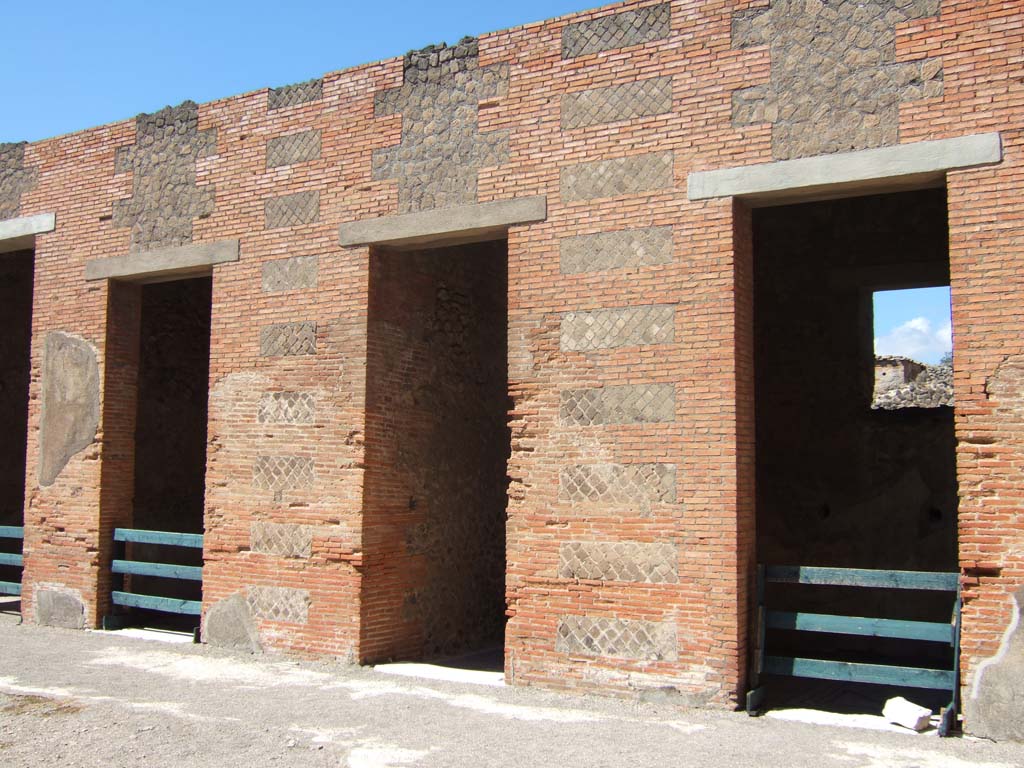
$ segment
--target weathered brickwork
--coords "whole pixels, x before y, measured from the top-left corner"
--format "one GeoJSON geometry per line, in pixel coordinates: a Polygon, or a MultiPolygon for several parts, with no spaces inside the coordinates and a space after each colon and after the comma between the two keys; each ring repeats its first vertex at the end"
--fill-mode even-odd
{"type": "Polygon", "coordinates": [[[315,474],[313,458],[306,456],[259,456],[253,466],[252,479],[253,487],[260,490],[269,490],[277,492],[288,490],[309,488],[315,483],[315,474]]]}
{"type": "Polygon", "coordinates": [[[319,259],[315,256],[303,256],[276,260],[265,263],[262,268],[262,288],[265,293],[311,289],[316,287],[319,267],[319,259]]]}
{"type": "Polygon", "coordinates": [[[899,62],[896,55],[896,28],[902,23],[939,14],[939,0],[910,0],[906,2],[773,0],[769,8],[742,12],[733,19],[732,44],[737,47],[769,45],[771,60],[770,82],[733,92],[733,121],[737,126],[771,122],[773,157],[783,159],[882,146],[899,143],[899,105],[917,99],[941,97],[943,92],[942,63],[938,57],[899,62]]]}
{"type": "Polygon", "coordinates": [[[678,550],[673,544],[646,544],[635,542],[566,542],[560,546],[558,577],[572,579],[653,583],[676,583],[678,579],[678,550]]]}
{"type": "Polygon", "coordinates": [[[267,229],[291,227],[309,224],[317,221],[319,217],[320,196],[318,191],[305,191],[266,199],[265,204],[265,220],[267,229]]]}
{"type": "Polygon", "coordinates": [[[169,107],[156,113],[139,115],[136,119],[136,143],[118,149],[115,161],[115,172],[120,173],[132,172],[132,197],[114,202],[112,223],[114,227],[130,228],[132,247],[136,250],[180,245],[193,241],[193,220],[209,216],[214,210],[215,192],[212,185],[197,184],[196,162],[216,153],[217,133],[215,129],[199,130],[198,107],[194,102],[185,102],[177,107],[169,107]]]}
{"type": "Polygon", "coordinates": [[[672,81],[671,77],[660,77],[569,94],[562,97],[561,112],[562,129],[570,130],[637,118],[664,114],[671,111],[673,98],[672,81]]]}
{"type": "Polygon", "coordinates": [[[560,346],[563,351],[583,351],[633,346],[662,344],[674,341],[675,306],[656,305],[652,306],[568,313],[563,316],[561,324],[560,346]]]}
{"type": "Polygon", "coordinates": [[[307,81],[271,89],[268,93],[268,111],[273,111],[321,100],[323,96],[323,79],[315,79],[307,81]]]}
{"type": "Polygon", "coordinates": [[[260,330],[260,355],[264,357],[282,357],[316,355],[316,346],[317,326],[313,323],[305,322],[276,324],[267,326],[260,330]]]}
{"type": "Polygon", "coordinates": [[[670,189],[673,185],[673,157],[671,153],[657,153],[605,160],[593,161],[574,166],[563,168],[561,174],[561,195],[564,202],[584,201],[602,198],[623,196],[670,189]]]}
{"type": "Polygon", "coordinates": [[[308,591],[298,589],[262,586],[249,588],[247,601],[254,615],[258,618],[271,621],[304,624],[308,622],[309,612],[311,600],[308,591]]]}
{"type": "Polygon", "coordinates": [[[582,426],[674,421],[675,415],[675,388],[671,385],[622,385],[566,391],[561,394],[561,419],[563,423],[582,426]]]}
{"type": "Polygon", "coordinates": [[[260,399],[258,417],[259,423],[272,424],[311,424],[315,422],[316,414],[316,398],[313,393],[303,392],[275,392],[263,394],[260,399]]]}
{"type": "MultiPolygon", "coordinates": [[[[208,418],[187,461],[206,468],[202,499],[204,637],[210,642],[357,662],[416,658],[503,640],[509,683],[638,695],[655,688],[688,704],[737,707],[749,680],[753,566],[787,540],[837,556],[893,551],[847,534],[816,539],[815,531],[841,531],[862,515],[848,481],[860,472],[908,504],[899,529],[928,537],[964,575],[963,687],[967,731],[1019,733],[1012,695],[1023,683],[1002,655],[1024,583],[1020,384],[1024,162],[1019,74],[1020,12],[1013,2],[676,2],[630,1],[340,71],[306,83],[192,105],[0,151],[0,218],[56,214],[56,230],[34,236],[31,337],[23,472],[12,469],[0,487],[24,490],[25,558],[22,605],[25,621],[95,627],[111,611],[113,528],[133,525],[137,449],[140,405],[160,392],[138,373],[146,280],[83,281],[88,261],[138,251],[140,265],[166,258],[163,247],[238,242],[240,259],[211,267],[210,332],[208,418]],[[886,247],[946,243],[956,345],[954,366],[956,456],[944,464],[942,485],[921,468],[892,477],[872,443],[895,414],[867,410],[864,424],[810,457],[831,475],[807,474],[792,501],[802,525],[757,518],[775,494],[782,453],[759,449],[758,418],[820,408],[832,425],[853,414],[821,406],[827,397],[757,398],[755,366],[778,358],[758,347],[771,338],[807,338],[817,351],[793,370],[837,377],[832,324],[793,321],[794,333],[766,333],[753,293],[776,284],[778,304],[792,310],[792,286],[808,281],[822,313],[851,316],[858,301],[914,265],[872,262],[886,247]],[[898,242],[869,213],[850,223],[862,248],[817,248],[814,279],[783,280],[765,257],[764,212],[741,199],[690,200],[689,175],[854,148],[908,145],[998,132],[1002,161],[945,173],[947,235],[896,215],[898,242]],[[340,245],[339,225],[414,212],[436,222],[446,207],[513,201],[546,197],[547,218],[487,231],[492,243],[446,246],[464,235],[403,249],[340,245]],[[830,304],[819,287],[840,285],[852,275],[862,283],[830,304]],[[654,563],[675,562],[675,582],[663,574],[654,563]],[[945,509],[953,478],[959,512],[945,509]],[[252,590],[282,590],[280,603],[252,590]]],[[[792,255],[818,240],[803,229],[779,232],[777,252],[792,255]]],[[[823,217],[814,225],[834,238],[840,222],[823,217]]],[[[772,439],[797,442],[798,431],[783,426],[772,439]]],[[[848,375],[827,391],[850,392],[848,375]]]]}
{"type": "Polygon", "coordinates": [[[556,650],[561,653],[608,657],[619,657],[654,661],[661,660],[673,660],[678,657],[676,632],[674,624],[606,618],[593,618],[581,616],[565,616],[560,619],[557,633],[556,650]]]}
{"type": "Polygon", "coordinates": [[[271,139],[267,142],[266,163],[268,169],[292,165],[321,158],[321,130],[310,130],[271,139]]]}
{"type": "Polygon", "coordinates": [[[23,143],[0,144],[0,220],[15,218],[19,214],[22,195],[35,186],[37,179],[37,169],[26,167],[24,160],[25,149],[27,145],[23,143]]]}
{"type": "Polygon", "coordinates": [[[676,471],[674,465],[666,464],[610,464],[578,465],[562,469],[560,475],[559,498],[576,503],[605,503],[623,505],[636,505],[649,508],[650,503],[667,503],[676,501],[676,471]]]}
{"type": "Polygon", "coordinates": [[[379,93],[375,102],[375,114],[379,117],[402,114],[402,144],[377,150],[373,154],[373,178],[394,179],[398,185],[399,212],[406,212],[455,206],[478,201],[477,175],[480,168],[502,165],[508,158],[508,131],[480,132],[477,115],[479,102],[498,98],[507,92],[509,74],[507,64],[480,67],[477,40],[468,37],[453,47],[433,47],[407,54],[404,64],[404,85],[399,88],[379,93]]]}
{"type": "Polygon", "coordinates": [[[574,274],[632,267],[654,266],[671,263],[673,256],[673,236],[671,227],[659,227],[566,237],[560,241],[561,271],[566,274],[574,274]]]}
{"type": "Polygon", "coordinates": [[[250,530],[250,547],[253,552],[274,555],[287,558],[310,558],[312,550],[313,528],[308,526],[289,524],[261,523],[253,523],[250,530]]]}
{"type": "Polygon", "coordinates": [[[571,58],[640,44],[666,38],[670,34],[671,6],[668,2],[636,10],[630,10],[588,21],[568,25],[562,34],[562,54],[564,58],[571,58]]]}

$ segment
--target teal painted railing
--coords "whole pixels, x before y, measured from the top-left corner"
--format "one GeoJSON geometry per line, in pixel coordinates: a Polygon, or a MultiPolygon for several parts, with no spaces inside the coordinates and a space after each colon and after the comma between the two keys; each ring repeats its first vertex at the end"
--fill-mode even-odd
{"type": "MultiPolygon", "coordinates": [[[[202,582],[202,567],[125,559],[114,559],[112,563],[112,572],[116,574],[145,576],[196,582],[202,582]]],[[[197,615],[201,614],[201,602],[197,601],[141,594],[115,589],[112,593],[112,602],[116,605],[178,614],[197,615]]],[[[202,550],[204,537],[200,534],[190,534],[118,528],[114,532],[114,542],[147,544],[171,547],[182,547],[202,550]]]]}
{"type": "MultiPolygon", "coordinates": [[[[10,539],[24,541],[24,528],[16,526],[0,526],[0,539],[10,539]]],[[[23,558],[22,554],[0,552],[0,565],[15,567],[19,569],[23,567],[23,558]]],[[[21,596],[21,585],[20,580],[16,582],[0,581],[0,595],[21,596]]]]}
{"type": "Polygon", "coordinates": [[[959,686],[960,584],[959,573],[854,569],[796,566],[761,566],[757,568],[757,631],[751,689],[747,695],[747,709],[752,715],[762,709],[764,698],[761,676],[765,674],[943,690],[951,693],[951,703],[942,712],[940,735],[947,735],[955,725],[959,686]],[[766,587],[769,583],[907,590],[937,591],[952,593],[950,623],[927,622],[887,618],[873,618],[774,610],[765,604],[766,587]],[[859,663],[833,660],[772,655],[766,647],[768,629],[900,639],[949,644],[953,649],[953,662],[949,669],[859,663]]]}

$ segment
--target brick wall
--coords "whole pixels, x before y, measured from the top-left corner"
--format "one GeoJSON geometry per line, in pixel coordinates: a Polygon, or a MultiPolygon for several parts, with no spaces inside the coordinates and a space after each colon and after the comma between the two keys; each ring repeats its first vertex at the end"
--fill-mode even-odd
{"type": "Polygon", "coordinates": [[[233,604],[262,647],[356,659],[362,655],[360,601],[371,576],[362,513],[367,472],[366,421],[369,249],[338,247],[337,225],[372,217],[537,194],[548,196],[547,221],[511,228],[508,237],[508,357],[512,453],[509,464],[506,668],[512,682],[618,691],[669,687],[692,702],[734,703],[744,688],[749,580],[754,556],[753,263],[749,210],[728,200],[688,201],[687,173],[789,157],[999,130],[1006,154],[1001,166],[949,174],[950,253],[955,326],[961,564],[973,570],[964,642],[968,686],[982,661],[997,653],[1021,586],[1020,457],[1014,366],[1020,350],[1021,86],[1015,76],[1021,42],[1019,9],[1014,3],[914,2],[893,16],[863,2],[867,35],[846,46],[833,34],[807,37],[844,4],[636,0],[282,86],[26,145],[0,147],[0,206],[7,216],[56,211],[58,229],[37,238],[27,469],[25,618],[39,621],[37,591],[80,603],[82,622],[93,624],[104,609],[109,527],[123,515],[131,382],[118,376],[130,351],[119,334],[131,287],[83,281],[86,260],[171,245],[238,239],[241,259],[213,268],[204,602],[207,620],[233,604]],[[46,351],[54,333],[75,339],[83,387],[75,434],[93,436],[58,447],[60,470],[47,483],[54,438],[44,418],[46,351]],[[839,45],[842,75],[817,77],[818,45],[839,45]],[[88,419],[89,361],[96,360],[100,416],[88,419]],[[426,92],[444,94],[449,111],[430,120],[426,92]],[[146,146],[177,150],[176,162],[155,164],[146,146]]]}

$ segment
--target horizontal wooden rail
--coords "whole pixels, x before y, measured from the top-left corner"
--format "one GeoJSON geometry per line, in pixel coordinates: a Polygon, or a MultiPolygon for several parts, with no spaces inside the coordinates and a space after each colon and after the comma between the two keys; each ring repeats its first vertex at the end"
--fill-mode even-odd
{"type": "Polygon", "coordinates": [[[801,658],[766,656],[764,664],[764,673],[849,682],[858,682],[943,690],[952,690],[955,683],[954,671],[887,665],[881,665],[801,658]]]}
{"type": "Polygon", "coordinates": [[[20,539],[24,539],[24,528],[19,526],[0,526],[0,538],[20,539]]]}
{"type": "Polygon", "coordinates": [[[137,561],[115,560],[111,563],[113,573],[127,574],[196,581],[202,581],[202,567],[137,561]]]}
{"type": "Polygon", "coordinates": [[[113,591],[112,596],[112,602],[116,605],[146,609],[179,614],[201,615],[201,601],[191,601],[182,599],[140,595],[117,591],[113,591]]]}
{"type": "Polygon", "coordinates": [[[0,582],[0,595],[20,596],[22,591],[21,584],[12,582],[0,582]]]}
{"type": "Polygon", "coordinates": [[[916,640],[952,643],[954,639],[954,632],[952,624],[944,623],[843,616],[836,615],[798,612],[789,612],[769,610],[766,614],[767,627],[776,629],[916,640]]]}
{"type": "Polygon", "coordinates": [[[3,565],[19,567],[23,567],[23,556],[19,554],[0,553],[0,565],[3,565]]]}
{"type": "Polygon", "coordinates": [[[114,532],[114,541],[176,546],[201,549],[203,545],[203,534],[192,534],[117,528],[114,532]]]}
{"type": "Polygon", "coordinates": [[[851,569],[840,568],[795,566],[767,566],[764,579],[770,583],[795,583],[813,585],[841,586],[957,592],[959,585],[959,577],[958,573],[915,571],[851,569]]]}

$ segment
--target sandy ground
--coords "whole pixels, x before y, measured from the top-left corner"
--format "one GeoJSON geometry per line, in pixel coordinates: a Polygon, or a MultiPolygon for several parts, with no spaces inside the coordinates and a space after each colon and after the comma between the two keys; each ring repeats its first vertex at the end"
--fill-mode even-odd
{"type": "Polygon", "coordinates": [[[568,766],[586,768],[633,766],[785,766],[823,768],[1016,768],[1024,767],[1024,746],[904,732],[806,723],[809,713],[796,713],[792,719],[750,718],[740,713],[689,710],[670,704],[643,704],[591,697],[567,696],[536,690],[424,679],[370,669],[235,654],[189,644],[163,642],[111,633],[76,632],[18,625],[10,616],[0,618],[0,767],[13,768],[32,766],[145,767],[318,766],[361,768],[456,766],[568,766]]]}

